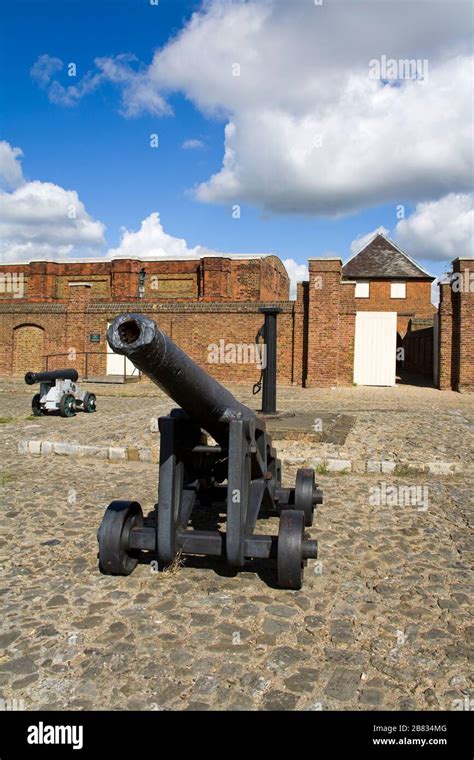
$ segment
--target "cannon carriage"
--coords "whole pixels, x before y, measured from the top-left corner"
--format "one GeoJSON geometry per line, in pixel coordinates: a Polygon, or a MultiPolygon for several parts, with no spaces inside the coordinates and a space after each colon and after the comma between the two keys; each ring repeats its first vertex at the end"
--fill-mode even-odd
{"type": "Polygon", "coordinates": [[[53,411],[58,411],[61,417],[73,417],[78,409],[88,413],[96,412],[96,395],[82,390],[76,384],[78,377],[77,369],[67,368],[52,371],[38,372],[26,372],[24,381],[29,385],[40,383],[40,392],[34,395],[32,401],[32,411],[35,416],[40,416],[53,411]]]}
{"type": "Polygon", "coordinates": [[[322,494],[315,484],[314,470],[299,469],[294,488],[282,488],[281,466],[263,420],[202,369],[167,337],[151,319],[137,314],[125,314],[116,318],[109,328],[107,338],[113,351],[126,356],[181,407],[159,419],[160,450],[158,502],[152,522],[145,520],[140,503],[135,501],[115,500],[108,506],[98,532],[100,569],[107,574],[129,575],[136,566],[141,553],[147,552],[149,557],[156,557],[162,566],[170,565],[179,554],[188,554],[222,557],[234,568],[243,568],[248,560],[276,559],[279,587],[291,589],[302,588],[304,568],[308,560],[317,558],[317,543],[306,535],[305,527],[311,527],[315,505],[322,502],[322,494]],[[225,513],[226,532],[192,527],[193,518],[200,510],[205,515],[214,510],[225,513]],[[258,518],[265,515],[280,516],[278,536],[265,535],[255,530],[258,518]]]}

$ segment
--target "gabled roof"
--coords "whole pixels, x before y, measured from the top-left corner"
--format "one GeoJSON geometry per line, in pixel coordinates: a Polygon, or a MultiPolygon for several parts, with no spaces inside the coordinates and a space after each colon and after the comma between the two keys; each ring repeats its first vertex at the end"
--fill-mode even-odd
{"type": "Polygon", "coordinates": [[[343,267],[342,271],[343,277],[358,278],[380,278],[426,279],[435,280],[432,276],[415,262],[412,258],[381,233],[377,233],[366,245],[363,249],[350,258],[343,267]]]}

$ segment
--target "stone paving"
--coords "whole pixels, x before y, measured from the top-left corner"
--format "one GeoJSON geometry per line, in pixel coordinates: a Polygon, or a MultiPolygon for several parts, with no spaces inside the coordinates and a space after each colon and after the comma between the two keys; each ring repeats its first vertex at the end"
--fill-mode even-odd
{"type": "MultiPolygon", "coordinates": [[[[311,440],[311,456],[336,457],[356,461],[385,460],[441,461],[471,463],[474,434],[474,401],[471,394],[462,394],[422,387],[398,385],[393,388],[370,388],[366,387],[323,389],[280,388],[278,396],[278,407],[283,411],[296,411],[314,415],[315,424],[327,417],[351,418],[345,443],[330,443],[311,440]]],[[[79,414],[65,425],[60,417],[49,417],[45,426],[45,420],[24,421],[29,412],[32,390],[19,380],[7,379],[0,382],[0,400],[6,416],[24,424],[25,438],[42,438],[86,444],[128,445],[134,447],[158,447],[158,436],[153,421],[161,414],[166,414],[172,405],[168,398],[150,382],[117,386],[96,384],[83,386],[98,396],[99,415],[79,414]]],[[[249,388],[229,384],[229,388],[245,403],[257,410],[261,399],[252,396],[249,388]]],[[[301,452],[301,442],[277,439],[278,449],[301,452]]]]}
{"type": "MultiPolygon", "coordinates": [[[[0,480],[0,700],[18,700],[26,709],[269,710],[465,709],[473,706],[471,658],[474,627],[471,615],[472,583],[472,481],[474,397],[400,385],[394,389],[282,389],[278,398],[281,408],[351,413],[356,419],[343,447],[351,457],[373,454],[456,461],[466,466],[465,472],[449,476],[353,474],[318,475],[326,503],[319,509],[310,535],[319,540],[319,560],[308,563],[302,592],[278,590],[271,561],[234,574],[223,562],[190,558],[160,574],[144,562],[127,578],[107,577],[98,573],[96,532],[106,504],[114,498],[137,498],[148,512],[156,500],[156,464],[17,455],[18,440],[31,438],[141,446],[155,442],[157,434],[150,431],[150,419],[170,409],[168,400],[151,385],[98,388],[98,414],[77,416],[69,421],[52,417],[28,420],[31,389],[11,380],[0,381],[0,425],[3,453],[0,480]]],[[[297,464],[290,462],[283,473],[287,484],[295,475],[297,464]]],[[[239,399],[250,400],[244,388],[234,387],[239,399]]],[[[287,447],[304,450],[302,442],[286,442],[287,447]]]]}

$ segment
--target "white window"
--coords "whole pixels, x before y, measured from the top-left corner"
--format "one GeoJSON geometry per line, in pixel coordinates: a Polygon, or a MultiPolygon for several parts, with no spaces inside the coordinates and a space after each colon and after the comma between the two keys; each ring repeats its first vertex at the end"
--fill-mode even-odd
{"type": "Polygon", "coordinates": [[[391,282],[391,298],[394,299],[398,298],[399,299],[406,299],[406,283],[402,282],[391,282]]]}
{"type": "Polygon", "coordinates": [[[356,282],[355,291],[355,297],[358,298],[369,298],[369,282],[356,282]]]}

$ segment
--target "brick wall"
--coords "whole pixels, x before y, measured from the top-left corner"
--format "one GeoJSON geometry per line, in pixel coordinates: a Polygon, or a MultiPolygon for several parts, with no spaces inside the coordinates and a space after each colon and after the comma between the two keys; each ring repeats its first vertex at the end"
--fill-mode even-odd
{"type": "Polygon", "coordinates": [[[307,372],[305,383],[307,387],[318,385],[325,386],[339,383],[339,349],[341,294],[341,275],[342,261],[338,259],[309,259],[308,335],[307,372]]]}
{"type": "MultiPolygon", "coordinates": [[[[208,372],[219,380],[254,383],[259,379],[260,369],[254,362],[256,355],[252,353],[257,332],[263,323],[264,317],[257,309],[265,303],[242,304],[238,302],[180,304],[155,306],[140,302],[126,306],[155,320],[160,328],[166,333],[187,353],[208,372]],[[237,353],[237,361],[232,361],[234,348],[237,353]],[[247,352],[243,345],[252,347],[247,352]]],[[[290,301],[276,304],[283,310],[277,321],[278,339],[277,359],[278,363],[278,381],[283,384],[300,383],[302,346],[294,343],[295,304],[290,301]]],[[[104,336],[106,323],[124,310],[117,304],[114,310],[98,311],[99,307],[91,305],[88,314],[87,332],[100,332],[104,336]]]]}
{"type": "Polygon", "coordinates": [[[452,388],[453,366],[453,312],[452,291],[449,283],[440,283],[440,290],[439,315],[439,373],[438,386],[440,390],[449,390],[452,388]]]}
{"type": "MultiPolygon", "coordinates": [[[[50,303],[28,304],[28,316],[23,313],[25,306],[14,304],[1,306],[0,351],[0,374],[23,374],[25,370],[46,368],[45,356],[49,355],[49,369],[75,366],[82,376],[86,367],[85,352],[88,352],[88,376],[106,375],[106,334],[107,324],[123,311],[133,311],[146,314],[184,350],[216,378],[225,381],[257,382],[261,371],[254,361],[259,358],[253,351],[257,331],[263,325],[264,317],[258,310],[266,302],[244,303],[237,302],[217,303],[205,302],[166,304],[155,304],[147,301],[121,302],[113,304],[97,303],[90,300],[91,289],[86,286],[73,286],[67,303],[58,309],[59,305],[50,303]],[[14,362],[14,344],[15,328],[26,323],[33,325],[44,334],[43,351],[39,351],[37,342],[31,352],[25,347],[20,371],[18,361],[14,362]],[[210,349],[212,343],[219,348],[218,363],[212,361],[215,357],[210,349]],[[100,343],[90,341],[91,334],[100,334],[100,343]],[[234,345],[237,361],[231,361],[234,345]],[[248,351],[242,344],[252,346],[248,351]]],[[[283,310],[278,319],[278,381],[283,384],[300,384],[302,376],[303,334],[301,328],[295,335],[295,324],[301,325],[301,304],[286,301],[277,304],[283,310]]]]}
{"type": "Polygon", "coordinates": [[[261,274],[259,280],[259,287],[260,285],[258,300],[264,301],[271,300],[283,301],[289,299],[289,281],[288,274],[281,260],[275,256],[267,256],[262,260],[261,267],[261,274]]]}
{"type": "Polygon", "coordinates": [[[160,301],[186,301],[190,300],[221,301],[286,301],[289,297],[289,277],[281,261],[275,255],[256,258],[237,260],[224,257],[207,257],[184,260],[143,261],[128,259],[107,260],[100,262],[51,262],[39,261],[24,265],[0,265],[0,301],[19,298],[10,287],[11,276],[23,278],[24,290],[23,297],[35,302],[51,302],[57,300],[69,300],[69,283],[89,282],[91,289],[90,299],[94,301],[135,301],[139,296],[138,274],[143,267],[146,273],[144,296],[147,300],[160,301]]]}
{"type": "Polygon", "coordinates": [[[354,305],[357,311],[397,311],[397,330],[402,338],[406,334],[410,322],[413,318],[431,316],[435,313],[436,309],[431,302],[431,280],[406,280],[406,299],[391,298],[391,284],[394,280],[386,280],[370,280],[369,298],[354,298],[354,305]]]}

